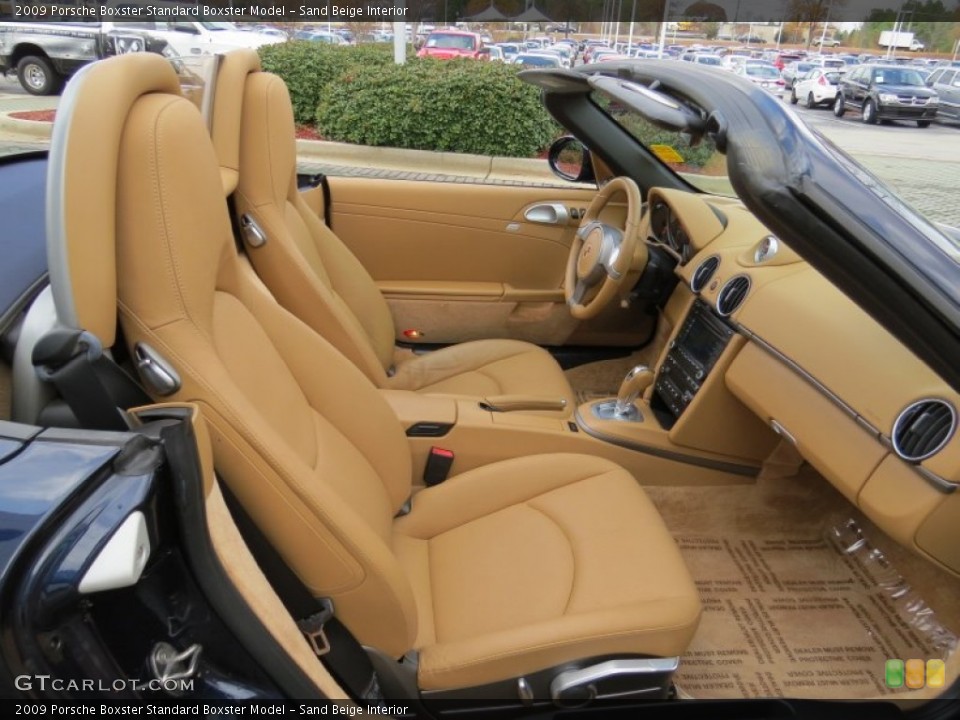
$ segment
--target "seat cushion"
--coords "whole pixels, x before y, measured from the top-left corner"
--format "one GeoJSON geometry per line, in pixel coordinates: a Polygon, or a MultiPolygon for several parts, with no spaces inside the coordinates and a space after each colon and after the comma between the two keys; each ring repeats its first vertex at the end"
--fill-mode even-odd
{"type": "Polygon", "coordinates": [[[698,594],[678,550],[652,503],[629,472],[605,460],[584,455],[556,454],[521,458],[484,466],[416,494],[411,512],[395,521],[394,549],[413,585],[418,607],[419,684],[425,690],[473,687],[580,659],[613,654],[637,654],[668,657],[683,654],[701,616],[698,594]]]}
{"type": "Polygon", "coordinates": [[[561,368],[548,352],[530,343],[514,340],[481,340],[462,343],[417,357],[401,364],[388,382],[389,388],[438,394],[464,396],[473,398],[510,394],[566,399],[568,409],[575,406],[572,390],[561,368]]]}

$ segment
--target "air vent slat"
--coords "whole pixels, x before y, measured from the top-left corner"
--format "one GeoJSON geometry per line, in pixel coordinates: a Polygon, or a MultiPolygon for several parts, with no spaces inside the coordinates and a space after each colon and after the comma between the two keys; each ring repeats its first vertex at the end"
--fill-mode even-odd
{"type": "Polygon", "coordinates": [[[695,272],[691,281],[691,288],[694,293],[700,293],[709,282],[720,265],[720,258],[715,255],[707,258],[699,265],[695,272]]]}
{"type": "Polygon", "coordinates": [[[726,283],[719,293],[717,301],[717,310],[719,314],[725,317],[735,312],[745,299],[750,289],[750,278],[744,275],[740,275],[732,278],[726,283]]]}
{"type": "Polygon", "coordinates": [[[954,408],[944,401],[931,399],[916,402],[902,411],[894,424],[892,438],[895,450],[900,457],[911,462],[918,462],[931,456],[940,450],[952,436],[956,426],[956,414],[954,408]]]}

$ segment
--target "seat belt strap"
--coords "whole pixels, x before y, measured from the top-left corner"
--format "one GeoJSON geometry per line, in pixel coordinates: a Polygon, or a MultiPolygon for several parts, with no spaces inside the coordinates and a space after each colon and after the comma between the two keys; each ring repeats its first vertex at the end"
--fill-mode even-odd
{"type": "Polygon", "coordinates": [[[332,228],[331,209],[331,192],[328,179],[326,175],[322,173],[315,173],[313,174],[298,174],[297,178],[298,182],[298,189],[321,187],[323,198],[323,221],[328,227],[332,228]]]}
{"type": "Polygon", "coordinates": [[[100,341],[89,332],[72,329],[59,329],[47,334],[39,340],[33,350],[32,361],[41,379],[53,384],[82,427],[90,429],[124,431],[129,429],[122,411],[152,402],[149,397],[136,381],[104,353],[100,341]]]}
{"type": "Polygon", "coordinates": [[[336,617],[333,601],[328,598],[316,598],[300,580],[266,538],[227,486],[222,484],[224,497],[245,542],[266,577],[314,651],[334,677],[355,696],[370,701],[382,701],[382,695],[373,665],[366,651],[352,634],[336,617]]]}

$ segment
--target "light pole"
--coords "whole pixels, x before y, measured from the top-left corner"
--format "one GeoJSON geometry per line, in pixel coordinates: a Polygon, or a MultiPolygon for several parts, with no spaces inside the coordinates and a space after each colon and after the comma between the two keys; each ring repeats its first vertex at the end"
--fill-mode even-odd
{"type": "Polygon", "coordinates": [[[633,38],[634,32],[634,21],[636,5],[636,0],[633,0],[632,4],[631,13],[631,18],[629,28],[628,55],[632,53],[633,38]]]}
{"type": "Polygon", "coordinates": [[[823,28],[821,36],[820,45],[820,50],[821,54],[823,53],[825,38],[826,33],[829,22],[830,12],[832,8],[832,0],[827,7],[827,13],[824,21],[823,28]]]}

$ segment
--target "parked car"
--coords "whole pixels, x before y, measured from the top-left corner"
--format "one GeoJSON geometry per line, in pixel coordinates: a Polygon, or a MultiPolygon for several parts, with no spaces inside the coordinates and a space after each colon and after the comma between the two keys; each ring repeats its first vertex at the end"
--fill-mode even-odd
{"type": "Polygon", "coordinates": [[[784,82],[779,71],[773,66],[768,64],[754,63],[747,62],[736,69],[734,74],[744,77],[765,90],[781,98],[784,91],[784,82]]]}
{"type": "Polygon", "coordinates": [[[839,91],[833,106],[834,114],[840,118],[850,109],[860,113],[862,121],[867,124],[874,124],[881,120],[914,120],[920,128],[927,128],[936,116],[939,108],[939,97],[936,92],[926,86],[920,75],[915,69],[903,66],[872,64],[858,67],[842,77],[839,91]]]}
{"type": "Polygon", "coordinates": [[[823,105],[828,105],[832,106],[838,93],[841,73],[835,70],[820,68],[813,68],[791,87],[790,100],[792,104],[797,104],[799,100],[803,99],[805,106],[810,109],[823,105]]]}
{"type": "Polygon", "coordinates": [[[498,44],[502,51],[507,62],[512,62],[517,56],[521,52],[520,45],[516,43],[500,43],[498,44]]]}
{"type": "Polygon", "coordinates": [[[293,39],[298,40],[323,43],[332,45],[345,46],[349,44],[347,40],[340,34],[323,30],[300,30],[294,33],[293,39]]]}
{"type": "Polygon", "coordinates": [[[722,67],[721,59],[718,55],[711,53],[696,53],[693,58],[693,62],[697,64],[713,67],[722,67]]]}
{"type": "Polygon", "coordinates": [[[478,34],[464,31],[445,29],[431,32],[418,52],[417,57],[428,57],[440,59],[467,58],[480,59],[484,57],[482,40],[478,34]]]}
{"type": "Polygon", "coordinates": [[[257,72],[252,53],[237,53],[221,65],[212,122],[177,92],[176,73],[157,56],[141,52],[91,65],[69,83],[50,150],[10,156],[0,167],[0,618],[2,691],[38,715],[85,707],[106,714],[271,714],[485,718],[850,718],[945,717],[960,687],[953,659],[960,625],[960,452],[956,409],[960,404],[960,230],[934,224],[748,79],[689,63],[650,61],[524,71],[557,124],[573,134],[550,147],[553,182],[489,184],[360,176],[297,177],[292,109],[279,79],[257,72]],[[424,302],[425,344],[398,353],[394,316],[424,302]],[[564,373],[547,348],[497,336],[499,326],[535,337],[582,373],[564,373]],[[544,341],[544,316],[555,312],[557,345],[544,341]],[[479,342],[430,347],[470,332],[479,342]]]}
{"type": "Polygon", "coordinates": [[[956,68],[948,67],[937,68],[927,79],[926,83],[939,97],[938,117],[946,118],[960,122],[960,65],[956,68]]]}
{"type": "Polygon", "coordinates": [[[526,68],[536,68],[563,67],[560,58],[556,55],[540,52],[522,52],[514,58],[513,63],[520,65],[526,68]]]}
{"type": "Polygon", "coordinates": [[[32,95],[50,95],[58,93],[68,78],[85,65],[98,59],[128,52],[147,51],[161,53],[168,48],[167,41],[143,30],[127,28],[126,24],[112,22],[91,24],[8,22],[0,22],[0,75],[15,72],[22,88],[32,95]]]}
{"type": "Polygon", "coordinates": [[[781,76],[785,84],[785,89],[791,89],[796,81],[816,67],[815,63],[805,60],[803,61],[797,61],[789,63],[782,69],[781,76]]]}

